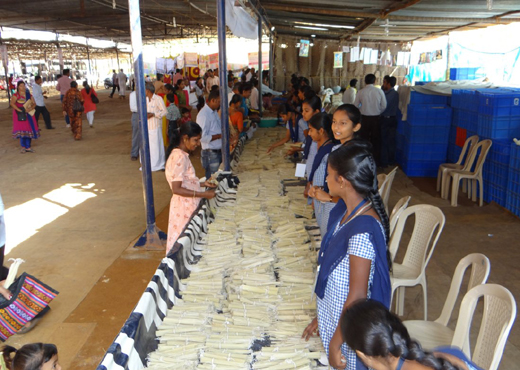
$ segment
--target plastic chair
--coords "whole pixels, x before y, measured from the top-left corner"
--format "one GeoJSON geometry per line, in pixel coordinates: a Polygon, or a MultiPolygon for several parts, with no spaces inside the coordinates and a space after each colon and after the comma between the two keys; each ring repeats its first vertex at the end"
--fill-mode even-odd
{"type": "Polygon", "coordinates": [[[395,204],[395,205],[389,217],[390,229],[390,237],[392,236],[399,217],[403,211],[407,208],[409,203],[411,199],[411,196],[406,196],[402,198],[395,204]]]}
{"type": "Polygon", "coordinates": [[[380,190],[384,183],[386,179],[387,175],[385,174],[379,174],[377,175],[378,185],[378,190],[380,190]]]}
{"type": "MultiPolygon", "coordinates": [[[[472,200],[476,202],[477,191],[476,190],[477,182],[479,183],[480,199],[479,205],[483,207],[483,185],[482,170],[483,166],[492,144],[491,140],[487,139],[479,142],[471,153],[462,170],[447,170],[446,177],[445,188],[443,189],[444,199],[448,199],[448,192],[450,181],[452,181],[451,190],[451,204],[453,207],[457,207],[458,196],[458,192],[460,185],[460,181],[464,179],[468,180],[472,180],[472,188],[471,192],[472,200]]],[[[468,189],[468,195],[471,193],[468,189]]]]}
{"type": "Polygon", "coordinates": [[[460,260],[455,270],[447,297],[440,315],[435,321],[409,320],[403,322],[409,332],[411,337],[419,341],[423,347],[428,350],[432,350],[438,346],[451,344],[453,337],[454,331],[447,326],[449,322],[460,291],[461,286],[466,270],[471,266],[471,271],[469,279],[467,291],[471,290],[474,287],[486,283],[490,270],[490,261],[484,254],[474,253],[468,255],[460,260]]]}
{"type": "Polygon", "coordinates": [[[500,285],[494,284],[487,284],[477,286],[470,290],[465,296],[462,301],[458,320],[451,345],[461,348],[466,355],[478,366],[484,369],[493,370],[497,369],[501,360],[506,342],[515,319],[517,310],[515,299],[509,290],[500,285]],[[480,297],[484,297],[483,315],[474,351],[472,357],[470,351],[470,340],[469,336],[475,308],[480,297]]]}
{"type": "Polygon", "coordinates": [[[392,298],[397,289],[396,306],[396,310],[399,315],[403,315],[405,287],[412,287],[420,284],[422,286],[424,302],[424,320],[427,320],[427,288],[425,270],[427,266],[441,234],[445,223],[445,216],[439,208],[431,205],[415,205],[409,207],[402,212],[398,220],[395,228],[393,237],[391,238],[389,248],[392,260],[395,258],[404,229],[408,218],[413,215],[415,216],[415,222],[413,230],[406,252],[404,259],[402,264],[393,263],[393,273],[391,277],[392,289],[392,298]]]}
{"type": "MultiPolygon", "coordinates": [[[[388,215],[388,203],[391,189],[397,170],[398,167],[395,167],[391,172],[387,174],[383,182],[379,187],[379,192],[385,206],[385,209],[388,215]]],[[[378,179],[379,181],[379,177],[378,175],[378,179]]]]}
{"type": "Polygon", "coordinates": [[[449,169],[462,170],[464,167],[463,159],[466,158],[466,163],[469,158],[471,154],[471,152],[475,147],[478,142],[479,138],[476,134],[466,139],[460,155],[456,163],[445,163],[440,165],[438,170],[437,183],[437,190],[438,192],[445,188],[443,184],[446,180],[446,173],[449,169]]]}

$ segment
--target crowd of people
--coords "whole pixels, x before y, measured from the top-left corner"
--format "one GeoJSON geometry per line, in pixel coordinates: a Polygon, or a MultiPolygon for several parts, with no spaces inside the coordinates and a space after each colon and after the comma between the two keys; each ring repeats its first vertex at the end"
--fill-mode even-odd
{"type": "MultiPolygon", "coordinates": [[[[284,153],[294,161],[304,160],[306,184],[304,195],[312,206],[322,235],[315,289],[318,316],[305,329],[303,337],[307,339],[318,333],[328,356],[330,366],[336,369],[359,369],[372,368],[377,370],[426,369],[479,369],[459,351],[452,349],[440,349],[434,353],[424,352],[419,343],[411,340],[405,327],[389,310],[391,292],[390,273],[392,265],[388,248],[389,234],[389,218],[378,190],[377,171],[395,161],[395,136],[399,98],[395,89],[396,77],[384,76],[382,88],[375,87],[376,75],[368,74],[364,80],[365,86],[357,92],[357,79],[352,79],[343,95],[343,103],[330,115],[324,111],[322,101],[304,77],[293,76],[291,91],[286,102],[278,107],[278,116],[285,126],[285,136],[268,147],[267,152],[275,155],[274,149],[291,142],[295,144],[284,153]]],[[[211,179],[222,163],[222,122],[219,71],[209,71],[191,86],[181,69],[174,74],[157,76],[157,81],[145,83],[148,136],[152,171],[163,171],[172,192],[166,253],[170,252],[183,229],[201,200],[215,198],[215,182],[211,179]],[[203,182],[197,177],[190,156],[200,146],[205,178],[203,182]],[[193,120],[189,92],[194,92],[197,98],[197,115],[193,120]]],[[[257,88],[259,81],[254,69],[246,69],[239,78],[228,72],[227,86],[229,110],[230,146],[231,151],[240,136],[248,135],[258,122],[261,102],[257,88]]],[[[10,104],[13,109],[13,136],[20,139],[23,153],[32,152],[31,140],[39,137],[38,119],[41,114],[48,129],[53,128],[45,102],[46,95],[41,88],[41,78],[36,77],[32,95],[23,81],[18,82],[10,104]],[[34,107],[34,117],[30,112],[30,101],[34,107]]],[[[85,82],[81,91],[65,69],[55,88],[60,92],[64,117],[76,140],[81,140],[82,114],[86,113],[88,123],[92,128],[98,93],[85,82]]],[[[34,369],[59,368],[56,346],[39,343],[25,346],[17,351],[11,347],[4,347],[4,359],[10,369],[29,369],[20,364],[31,363],[34,369]]],[[[135,161],[142,156],[136,91],[132,91],[129,99],[132,127],[131,159],[135,161]]],[[[112,97],[118,85],[121,99],[125,97],[126,77],[122,70],[118,75],[114,70],[112,97]]],[[[0,290],[1,295],[11,294],[0,290]]]]}
{"type": "Polygon", "coordinates": [[[374,87],[375,76],[370,74],[365,77],[365,87],[358,92],[354,89],[358,81],[352,80],[343,96],[351,102],[339,106],[332,115],[323,112],[322,101],[310,87],[307,78],[293,76],[292,89],[286,103],[279,106],[278,115],[286,127],[286,135],[267,149],[272,156],[276,148],[292,141],[292,147],[281,152],[297,162],[301,159],[305,162],[306,185],[304,195],[312,206],[322,236],[315,289],[318,316],[305,329],[303,337],[307,339],[318,333],[328,356],[329,364],[332,368],[354,370],[371,368],[380,370],[409,369],[457,369],[477,369],[460,351],[439,349],[439,353],[425,353],[418,343],[411,340],[403,324],[389,310],[391,293],[390,274],[392,264],[388,248],[389,234],[389,219],[379,192],[377,174],[381,165],[391,163],[396,148],[389,143],[391,130],[396,130],[398,95],[394,89],[396,79],[385,75],[382,89],[374,87]],[[397,338],[400,342],[388,342],[397,338]],[[389,321],[393,324],[384,327],[389,321]]]}
{"type": "MultiPolygon", "coordinates": [[[[32,95],[25,82],[21,80],[17,82],[16,89],[11,98],[10,105],[13,109],[13,124],[12,137],[20,140],[21,153],[35,153],[31,145],[33,139],[39,139],[41,132],[38,122],[41,115],[47,129],[56,129],[52,124],[51,116],[46,106],[45,101],[48,97],[48,91],[44,91],[41,86],[42,82],[41,76],[36,76],[32,88],[32,95]]],[[[57,80],[56,89],[60,94],[60,98],[62,105],[62,113],[65,121],[66,127],[71,129],[74,140],[81,140],[82,136],[82,123],[83,113],[85,113],[89,126],[94,128],[94,114],[96,110],[96,105],[99,101],[96,91],[89,85],[87,81],[83,81],[83,89],[78,90],[78,83],[70,78],[70,70],[64,68],[62,76],[57,80]]]]}
{"type": "MultiPolygon", "coordinates": [[[[211,198],[215,194],[210,190],[203,191],[189,158],[189,154],[201,146],[201,162],[205,175],[205,187],[211,187],[212,175],[217,172],[222,162],[222,138],[220,82],[216,71],[208,70],[203,77],[197,78],[193,88],[181,70],[177,70],[175,74],[158,75],[156,80],[147,79],[145,84],[147,111],[148,141],[150,149],[151,171],[165,171],[165,176],[172,191],[168,237],[167,254],[171,249],[175,241],[202,198],[211,198]],[[196,119],[192,118],[192,108],[189,102],[189,95],[193,91],[197,98],[197,110],[196,119]]],[[[228,90],[230,144],[231,153],[241,136],[251,135],[259,119],[258,91],[255,70],[248,69],[243,71],[240,81],[230,70],[228,74],[228,90]]],[[[136,92],[132,92],[129,99],[132,125],[132,139],[131,160],[136,161],[141,158],[139,119],[136,92]]]]}

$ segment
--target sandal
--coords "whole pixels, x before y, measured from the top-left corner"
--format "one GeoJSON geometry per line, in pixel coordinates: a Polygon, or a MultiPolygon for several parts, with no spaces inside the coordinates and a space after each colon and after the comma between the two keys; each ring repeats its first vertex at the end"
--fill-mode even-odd
{"type": "Polygon", "coordinates": [[[39,318],[34,318],[34,319],[30,321],[19,330],[18,330],[17,334],[25,334],[31,331],[37,324],[41,319],[41,317],[39,318]],[[29,326],[26,325],[29,324],[29,326]]]}
{"type": "Polygon", "coordinates": [[[21,153],[26,153],[26,148],[21,148],[21,152],[20,150],[21,153]]]}
{"type": "Polygon", "coordinates": [[[27,150],[26,148],[26,152],[34,153],[34,150],[32,148],[28,148],[27,150]]]}

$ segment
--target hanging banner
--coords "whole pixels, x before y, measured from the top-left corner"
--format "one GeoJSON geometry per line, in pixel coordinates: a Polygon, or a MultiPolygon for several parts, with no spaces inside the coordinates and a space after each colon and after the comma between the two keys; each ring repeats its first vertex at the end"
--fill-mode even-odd
{"type": "Polygon", "coordinates": [[[175,58],[175,62],[178,69],[183,69],[185,65],[184,56],[184,54],[181,54],[175,58]]]}
{"type": "Polygon", "coordinates": [[[218,53],[214,53],[216,54],[211,54],[207,57],[209,57],[209,68],[212,69],[218,68],[219,61],[219,57],[218,53]]]}
{"type": "MultiPolygon", "coordinates": [[[[170,58],[167,58],[166,61],[166,73],[170,73],[170,72],[174,71],[175,67],[175,60],[170,58]]],[[[179,68],[181,68],[180,66],[179,68]]]]}
{"type": "Polygon", "coordinates": [[[372,49],[370,55],[369,64],[377,64],[378,60],[379,52],[380,51],[376,49],[372,49]]]}
{"type": "Polygon", "coordinates": [[[350,51],[350,47],[348,46],[342,46],[342,52],[347,53],[350,51]]]}
{"type": "Polygon", "coordinates": [[[200,71],[199,67],[187,67],[187,76],[190,81],[195,81],[200,75],[200,71]]]}
{"type": "Polygon", "coordinates": [[[341,51],[337,52],[334,52],[334,64],[333,68],[343,68],[343,52],[341,51]]]}
{"type": "Polygon", "coordinates": [[[166,63],[164,58],[156,58],[156,68],[157,73],[161,73],[162,74],[166,73],[166,63]]]}
{"type": "Polygon", "coordinates": [[[0,45],[0,49],[1,57],[4,69],[7,71],[8,61],[8,57],[7,46],[5,45],[0,45]]]}
{"type": "Polygon", "coordinates": [[[359,60],[360,58],[360,54],[359,47],[354,47],[351,49],[350,56],[350,62],[355,62],[359,60]]]}
{"type": "MultiPolygon", "coordinates": [[[[258,52],[251,52],[253,53],[248,53],[248,66],[251,68],[257,68],[258,66],[258,52]]],[[[265,51],[266,52],[262,52],[262,68],[263,68],[269,64],[269,52],[265,51]]]]}
{"type": "Polygon", "coordinates": [[[199,73],[200,73],[204,74],[209,68],[209,56],[205,55],[200,55],[199,58],[199,73]]]}
{"type": "Polygon", "coordinates": [[[308,40],[300,40],[300,45],[299,56],[302,57],[308,57],[309,53],[310,41],[308,40]]]}
{"type": "Polygon", "coordinates": [[[197,67],[198,65],[198,54],[196,53],[184,53],[184,59],[186,68],[187,67],[197,67]]]}

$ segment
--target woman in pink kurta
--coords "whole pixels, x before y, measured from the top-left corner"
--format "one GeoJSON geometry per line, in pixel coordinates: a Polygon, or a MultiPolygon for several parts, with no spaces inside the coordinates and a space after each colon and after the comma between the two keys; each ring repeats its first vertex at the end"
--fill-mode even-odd
{"type": "MultiPolygon", "coordinates": [[[[167,245],[166,254],[173,252],[172,248],[194,212],[200,203],[201,198],[212,199],[215,195],[214,189],[207,190],[203,190],[195,173],[195,170],[188,155],[200,145],[202,130],[198,124],[194,122],[187,122],[179,127],[175,132],[172,138],[173,149],[166,163],[165,175],[173,194],[171,199],[169,216],[167,245]]],[[[203,186],[210,187],[215,187],[207,182],[203,186]]]]}

